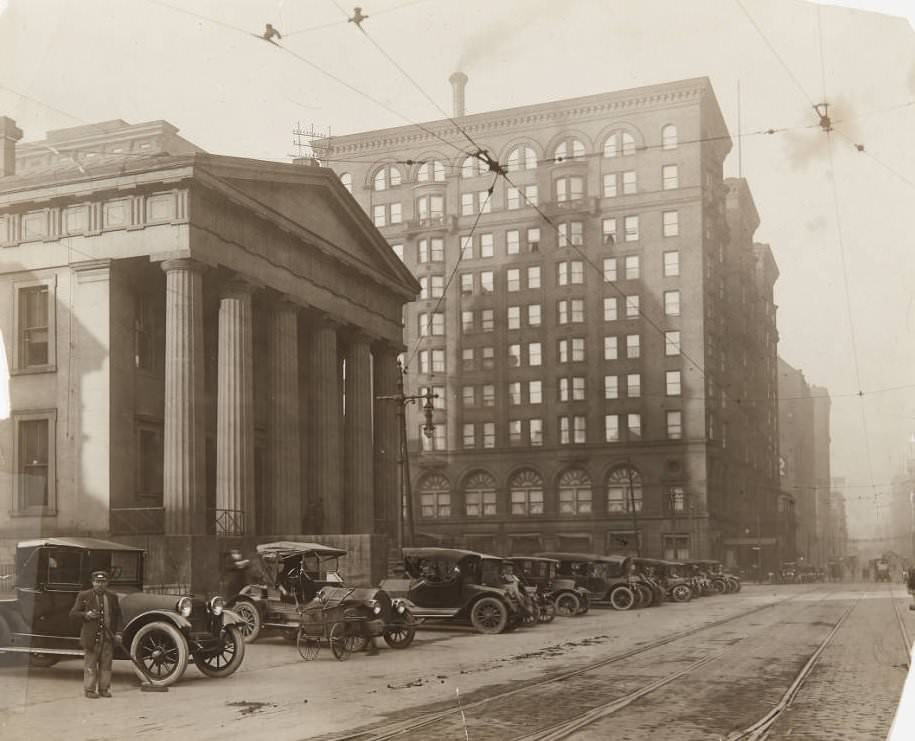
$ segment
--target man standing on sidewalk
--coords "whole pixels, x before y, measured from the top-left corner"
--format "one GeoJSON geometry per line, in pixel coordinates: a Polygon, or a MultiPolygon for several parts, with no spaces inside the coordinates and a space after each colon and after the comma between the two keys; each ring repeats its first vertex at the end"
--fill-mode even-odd
{"type": "Polygon", "coordinates": [[[113,638],[121,619],[118,597],[115,593],[107,589],[108,575],[105,571],[98,570],[91,573],[92,588],[79,592],[70,614],[71,618],[83,621],[80,633],[80,645],[85,650],[84,667],[84,690],[86,698],[111,697],[110,688],[113,653],[113,638]]]}

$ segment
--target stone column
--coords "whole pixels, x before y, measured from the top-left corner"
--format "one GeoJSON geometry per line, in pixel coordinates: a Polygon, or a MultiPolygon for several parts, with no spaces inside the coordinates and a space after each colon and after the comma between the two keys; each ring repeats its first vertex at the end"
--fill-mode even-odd
{"type": "Polygon", "coordinates": [[[302,513],[302,494],[300,460],[299,414],[300,410],[298,356],[298,308],[290,302],[281,301],[274,306],[271,318],[269,342],[270,361],[270,379],[269,450],[270,484],[268,511],[271,517],[270,532],[274,534],[300,533],[302,513]]]}
{"type": "Polygon", "coordinates": [[[206,533],[204,393],[203,266],[189,259],[163,261],[162,268],[166,273],[166,324],[163,498],[165,514],[165,533],[169,535],[206,533]]]}
{"type": "Polygon", "coordinates": [[[346,360],[346,384],[344,430],[345,434],[345,484],[344,488],[345,528],[347,533],[373,533],[375,525],[373,472],[373,442],[372,363],[369,337],[357,332],[350,335],[346,360]]]}
{"type": "MultiPolygon", "coordinates": [[[[391,540],[392,545],[398,542],[400,519],[399,471],[398,466],[400,439],[397,403],[390,400],[379,400],[374,401],[375,410],[374,419],[374,463],[376,532],[385,532],[391,540]]],[[[375,345],[373,358],[374,392],[375,397],[396,394],[398,377],[397,360],[398,351],[386,345],[375,345]]]]}
{"type": "Polygon", "coordinates": [[[342,533],[344,524],[343,497],[342,417],[341,412],[342,393],[338,349],[337,325],[323,317],[315,320],[312,331],[311,363],[312,393],[312,449],[311,463],[314,474],[311,498],[316,510],[321,513],[321,531],[326,534],[342,533]]]}
{"type": "Polygon", "coordinates": [[[231,282],[223,286],[219,308],[217,416],[217,482],[216,487],[217,533],[236,534],[254,534],[255,524],[254,431],[253,390],[253,340],[251,287],[239,282],[231,282]]]}

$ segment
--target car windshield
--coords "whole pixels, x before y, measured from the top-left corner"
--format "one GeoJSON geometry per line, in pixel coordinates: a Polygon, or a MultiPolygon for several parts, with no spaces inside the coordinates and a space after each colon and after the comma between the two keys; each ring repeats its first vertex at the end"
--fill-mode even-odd
{"type": "Polygon", "coordinates": [[[111,585],[141,585],[141,553],[136,551],[91,551],[86,554],[88,565],[87,573],[97,570],[103,570],[109,572],[111,585]]]}

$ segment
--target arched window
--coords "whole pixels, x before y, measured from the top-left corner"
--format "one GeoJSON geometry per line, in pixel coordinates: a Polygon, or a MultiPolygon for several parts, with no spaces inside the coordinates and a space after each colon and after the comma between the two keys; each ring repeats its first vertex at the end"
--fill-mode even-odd
{"type": "Polygon", "coordinates": [[[587,473],[580,469],[571,469],[562,474],[559,483],[559,514],[590,514],[592,510],[592,499],[591,480],[587,473]]]}
{"type": "Polygon", "coordinates": [[[432,518],[451,517],[451,504],[450,485],[447,479],[439,474],[429,474],[420,482],[419,489],[421,512],[422,518],[432,518]]]}
{"type": "Polygon", "coordinates": [[[523,145],[515,148],[509,153],[507,163],[508,171],[513,172],[523,170],[535,169],[537,166],[537,158],[535,150],[529,146],[523,145]]]}
{"type": "Polygon", "coordinates": [[[622,156],[628,156],[634,154],[636,150],[636,144],[635,139],[630,132],[622,131],[616,131],[611,133],[605,141],[604,148],[604,157],[611,158],[622,156]]]}
{"type": "Polygon", "coordinates": [[[348,192],[352,193],[352,174],[348,172],[343,172],[345,173],[341,173],[339,177],[341,182],[344,187],[348,192]]]}
{"type": "Polygon", "coordinates": [[[642,508],[642,483],[640,473],[634,468],[630,466],[621,466],[612,470],[608,476],[607,491],[607,509],[608,513],[623,512],[640,512],[642,508]]]}
{"type": "Polygon", "coordinates": [[[678,131],[676,126],[672,124],[668,124],[662,128],[662,149],[666,150],[675,149],[678,147],[678,131]]]}
{"type": "Polygon", "coordinates": [[[470,178],[478,176],[480,173],[480,165],[481,163],[478,157],[474,156],[469,156],[462,162],[461,173],[461,178],[470,178]]]}
{"type": "Polygon", "coordinates": [[[391,187],[396,187],[400,185],[402,180],[400,171],[397,167],[391,166],[385,166],[378,170],[374,176],[373,187],[375,191],[383,191],[391,187]]]}
{"type": "Polygon", "coordinates": [[[464,487],[465,509],[466,516],[471,517],[494,516],[497,510],[495,481],[491,475],[484,471],[477,471],[468,478],[464,487]]]}
{"type": "Polygon", "coordinates": [[[561,141],[554,150],[554,158],[557,163],[565,161],[569,159],[577,159],[585,157],[585,147],[583,143],[575,137],[561,141]]]}
{"type": "Polygon", "coordinates": [[[543,514],[544,509],[543,488],[543,481],[541,476],[533,470],[523,469],[513,476],[510,483],[511,507],[511,514],[523,516],[538,515],[543,514]]]}
{"type": "Polygon", "coordinates": [[[425,163],[420,166],[417,175],[417,182],[445,182],[445,165],[440,161],[434,160],[425,163]]]}

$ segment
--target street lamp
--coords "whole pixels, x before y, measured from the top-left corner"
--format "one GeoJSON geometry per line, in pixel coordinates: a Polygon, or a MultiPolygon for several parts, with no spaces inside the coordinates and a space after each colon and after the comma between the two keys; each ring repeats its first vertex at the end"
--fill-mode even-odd
{"type": "Polygon", "coordinates": [[[400,546],[411,547],[414,543],[415,537],[414,512],[409,463],[406,420],[406,405],[422,401],[425,420],[422,430],[427,439],[433,439],[435,428],[433,421],[433,400],[439,397],[429,387],[424,394],[408,395],[404,393],[404,380],[405,372],[399,359],[397,365],[398,372],[397,393],[392,395],[378,395],[377,400],[388,400],[396,402],[400,441],[400,454],[398,461],[400,468],[400,487],[401,503],[398,509],[400,546]],[[406,509],[406,528],[404,524],[404,509],[406,509]]]}

